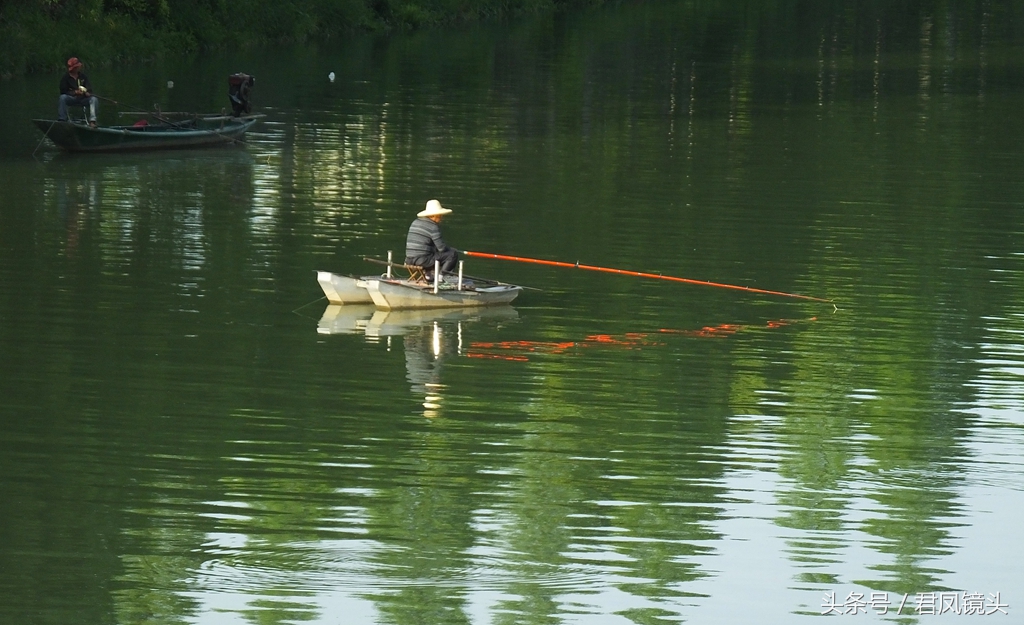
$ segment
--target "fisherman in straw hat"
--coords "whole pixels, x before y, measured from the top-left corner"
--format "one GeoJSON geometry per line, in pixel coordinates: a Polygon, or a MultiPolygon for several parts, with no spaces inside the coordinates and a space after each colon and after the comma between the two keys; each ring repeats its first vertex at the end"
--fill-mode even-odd
{"type": "Polygon", "coordinates": [[[423,267],[428,275],[432,274],[435,262],[439,260],[441,272],[453,272],[457,266],[459,255],[456,249],[446,244],[442,237],[439,224],[444,215],[451,214],[451,210],[443,207],[438,200],[432,199],[427,202],[425,209],[417,213],[417,219],[412,222],[407,235],[405,264],[423,267]]]}

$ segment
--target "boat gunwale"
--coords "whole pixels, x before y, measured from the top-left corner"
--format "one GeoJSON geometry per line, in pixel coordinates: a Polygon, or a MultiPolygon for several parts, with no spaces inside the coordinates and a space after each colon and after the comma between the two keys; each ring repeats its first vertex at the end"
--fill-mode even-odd
{"type": "MultiPolygon", "coordinates": [[[[434,293],[434,287],[432,282],[413,281],[405,279],[380,277],[368,278],[364,277],[359,280],[375,280],[389,284],[406,287],[431,294],[452,293],[492,293],[510,290],[522,290],[522,287],[517,285],[501,284],[489,285],[485,287],[477,287],[473,285],[459,289],[453,283],[446,283],[446,288],[439,288],[437,293],[434,293]]],[[[465,282],[472,282],[470,279],[465,282]]]]}
{"type": "Polygon", "coordinates": [[[212,128],[173,128],[172,124],[163,127],[101,126],[93,127],[79,122],[38,119],[31,120],[57,148],[70,152],[107,152],[194,148],[241,142],[244,135],[260,118],[254,116],[235,118],[235,123],[212,128]],[[93,136],[92,140],[84,139],[93,136]]]}
{"type": "Polygon", "coordinates": [[[389,278],[384,275],[356,276],[317,270],[317,280],[329,301],[334,304],[347,305],[365,302],[361,297],[347,301],[339,296],[338,289],[339,285],[334,283],[334,278],[341,278],[350,283],[344,290],[351,286],[366,291],[379,309],[422,309],[466,306],[472,307],[508,304],[522,292],[523,287],[509,284],[489,284],[485,286],[464,289],[452,288],[456,286],[447,282],[449,288],[439,289],[435,294],[432,283],[398,278],[389,278]],[[409,304],[405,296],[401,296],[402,303],[388,302],[390,297],[381,292],[382,286],[388,289],[394,289],[406,293],[417,302],[409,304]],[[332,299],[332,294],[337,300],[332,299]]]}
{"type": "Polygon", "coordinates": [[[89,133],[123,135],[127,133],[135,133],[153,136],[164,135],[177,137],[188,136],[192,134],[211,135],[223,134],[227,132],[236,132],[244,128],[250,127],[258,120],[249,119],[217,128],[184,128],[169,124],[165,125],[131,126],[98,126],[94,127],[84,124],[75,122],[39,119],[32,119],[37,125],[42,124],[52,123],[50,130],[54,127],[68,128],[89,133]]]}

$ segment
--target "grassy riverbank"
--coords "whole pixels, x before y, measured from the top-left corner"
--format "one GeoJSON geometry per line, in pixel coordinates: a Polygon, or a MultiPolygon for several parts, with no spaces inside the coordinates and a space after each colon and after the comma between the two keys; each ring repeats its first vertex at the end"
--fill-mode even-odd
{"type": "Polygon", "coordinates": [[[217,47],[340,37],[350,32],[401,30],[600,4],[606,0],[247,0],[243,3],[213,0],[0,0],[0,76],[8,77],[31,72],[60,70],[69,56],[79,56],[94,66],[127,61],[141,61],[169,54],[190,54],[217,47]]]}

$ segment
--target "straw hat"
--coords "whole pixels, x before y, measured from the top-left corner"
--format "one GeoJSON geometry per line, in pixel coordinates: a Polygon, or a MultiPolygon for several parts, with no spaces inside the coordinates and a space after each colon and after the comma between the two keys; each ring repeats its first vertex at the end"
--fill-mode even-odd
{"type": "Polygon", "coordinates": [[[417,217],[428,217],[446,215],[452,212],[451,210],[443,207],[438,200],[432,199],[427,202],[424,210],[417,213],[417,217]]]}
{"type": "Polygon", "coordinates": [[[74,69],[83,67],[83,63],[76,57],[72,57],[68,59],[66,64],[68,71],[73,71],[74,69]]]}

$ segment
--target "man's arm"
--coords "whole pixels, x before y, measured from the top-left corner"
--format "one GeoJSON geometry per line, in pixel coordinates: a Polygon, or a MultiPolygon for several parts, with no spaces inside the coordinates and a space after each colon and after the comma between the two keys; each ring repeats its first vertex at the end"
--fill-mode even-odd
{"type": "Polygon", "coordinates": [[[448,250],[450,246],[443,240],[439,226],[434,222],[431,231],[431,238],[436,248],[440,252],[444,252],[448,250]]]}
{"type": "Polygon", "coordinates": [[[65,74],[60,81],[60,94],[75,95],[76,87],[75,82],[69,74],[65,74]]]}

